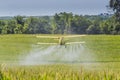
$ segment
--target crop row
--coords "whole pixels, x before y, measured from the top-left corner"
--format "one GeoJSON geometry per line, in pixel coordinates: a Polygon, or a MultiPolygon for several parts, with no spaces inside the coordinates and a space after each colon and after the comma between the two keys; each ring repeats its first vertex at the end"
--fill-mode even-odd
{"type": "Polygon", "coordinates": [[[70,66],[66,65],[42,65],[40,66],[1,66],[0,75],[0,80],[120,80],[120,73],[119,71],[105,70],[86,70],[81,67],[76,69],[70,66]]]}

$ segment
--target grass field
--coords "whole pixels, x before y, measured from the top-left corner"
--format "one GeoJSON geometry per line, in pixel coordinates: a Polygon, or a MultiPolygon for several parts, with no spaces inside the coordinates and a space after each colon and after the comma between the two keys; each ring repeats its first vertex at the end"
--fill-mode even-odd
{"type": "MultiPolygon", "coordinates": [[[[58,42],[58,40],[54,39],[50,39],[36,38],[36,35],[0,35],[0,61],[1,67],[0,76],[0,80],[119,80],[120,78],[120,72],[119,74],[120,68],[120,36],[118,35],[87,35],[83,37],[69,38],[70,39],[66,38],[65,39],[67,42],[84,41],[87,43],[83,44],[85,49],[89,52],[91,53],[88,53],[94,56],[91,58],[95,58],[93,59],[89,59],[86,61],[82,60],[77,63],[66,63],[57,64],[32,65],[27,66],[23,65],[15,65],[19,63],[19,56],[28,54],[33,50],[37,48],[39,49],[41,46],[42,45],[37,45],[38,42],[58,42]]],[[[49,46],[43,45],[46,47],[48,47],[49,46]]],[[[53,35],[48,35],[51,36],[55,36],[53,35]]],[[[61,36],[59,35],[54,35],[57,36],[61,36]]],[[[85,54],[86,56],[86,53],[82,53],[85,54]]],[[[47,36],[45,35],[44,35],[42,36],[47,36]]]]}

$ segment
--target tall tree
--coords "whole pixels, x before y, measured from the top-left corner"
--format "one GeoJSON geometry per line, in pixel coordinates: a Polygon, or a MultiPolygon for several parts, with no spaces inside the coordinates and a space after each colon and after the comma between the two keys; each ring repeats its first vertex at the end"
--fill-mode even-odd
{"type": "Polygon", "coordinates": [[[24,17],[22,16],[18,16],[20,15],[16,16],[13,18],[17,21],[17,25],[18,24],[24,25],[24,17]]]}
{"type": "Polygon", "coordinates": [[[109,6],[112,10],[113,8],[114,13],[115,11],[116,18],[119,22],[120,20],[120,0],[110,0],[109,2],[109,6]]]}
{"type": "Polygon", "coordinates": [[[88,28],[91,23],[90,20],[89,20],[82,16],[76,15],[75,15],[72,22],[72,29],[73,33],[80,34],[85,34],[86,32],[87,27],[88,28]]]}
{"type": "Polygon", "coordinates": [[[4,27],[6,24],[6,22],[2,20],[0,20],[0,32],[1,34],[4,27]]]}
{"type": "Polygon", "coordinates": [[[71,31],[71,25],[73,17],[73,14],[71,13],[62,12],[58,14],[55,14],[54,19],[54,23],[56,24],[53,25],[55,30],[57,30],[57,32],[63,34],[72,32],[71,31]]]}

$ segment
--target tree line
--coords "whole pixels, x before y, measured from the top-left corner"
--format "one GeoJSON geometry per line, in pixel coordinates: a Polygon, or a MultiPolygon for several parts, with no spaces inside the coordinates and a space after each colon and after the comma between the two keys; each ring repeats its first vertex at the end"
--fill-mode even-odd
{"type": "Polygon", "coordinates": [[[115,21],[115,17],[114,15],[112,16],[108,14],[104,15],[105,14],[97,15],[83,15],[85,16],[79,15],[75,15],[71,13],[62,12],[57,14],[57,13],[53,16],[32,16],[28,17],[24,16],[16,16],[12,18],[8,19],[1,19],[0,22],[0,34],[120,34],[120,23],[115,21]]]}

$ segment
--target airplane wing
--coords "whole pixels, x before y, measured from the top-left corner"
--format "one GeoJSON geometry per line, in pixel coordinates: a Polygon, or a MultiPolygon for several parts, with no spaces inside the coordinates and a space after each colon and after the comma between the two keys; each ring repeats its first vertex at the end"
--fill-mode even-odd
{"type": "Polygon", "coordinates": [[[37,44],[44,45],[57,45],[57,43],[42,43],[38,42],[37,44]]]}
{"type": "Polygon", "coordinates": [[[58,36],[60,37],[54,36],[35,36],[38,38],[55,38],[59,39],[61,37],[67,38],[78,37],[82,37],[87,35],[69,35],[67,36],[58,36]]]}
{"type": "Polygon", "coordinates": [[[38,38],[58,38],[60,37],[48,36],[35,36],[38,38]]]}
{"type": "Polygon", "coordinates": [[[65,44],[84,44],[86,42],[84,41],[80,42],[69,42],[65,44]]]}
{"type": "MultiPolygon", "coordinates": [[[[82,41],[84,42],[69,42],[65,43],[66,45],[75,44],[84,44],[86,42],[82,41]]],[[[58,45],[58,43],[43,43],[39,42],[36,44],[41,45],[58,45]]]]}
{"type": "Polygon", "coordinates": [[[69,38],[78,37],[82,37],[87,35],[67,35],[69,36],[65,36],[63,37],[69,38]]]}

